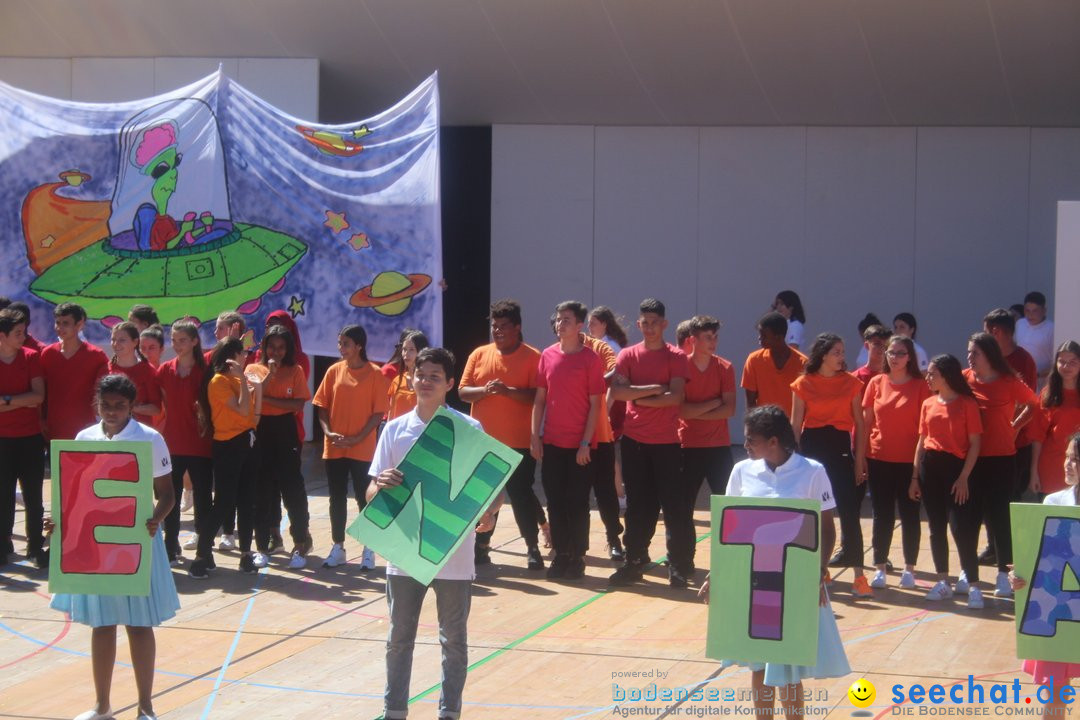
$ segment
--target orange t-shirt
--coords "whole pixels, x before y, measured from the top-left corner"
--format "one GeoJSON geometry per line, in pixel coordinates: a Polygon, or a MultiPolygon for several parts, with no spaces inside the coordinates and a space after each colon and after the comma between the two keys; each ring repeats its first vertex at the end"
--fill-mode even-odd
{"type": "Polygon", "coordinates": [[[920,378],[911,378],[906,382],[898,385],[891,382],[887,374],[879,374],[869,380],[862,400],[862,407],[873,409],[873,422],[870,428],[868,457],[884,462],[913,463],[918,438],[920,416],[923,403],[931,394],[927,384],[920,378]]]}
{"type": "Polygon", "coordinates": [[[276,398],[290,400],[308,400],[310,396],[305,375],[301,366],[297,365],[290,366],[279,366],[273,375],[267,375],[263,385],[263,393],[262,416],[279,416],[293,413],[293,411],[274,406],[266,402],[266,398],[276,398]]]}
{"type": "Polygon", "coordinates": [[[778,405],[790,418],[793,400],[791,384],[800,376],[807,361],[806,356],[792,348],[791,354],[782,368],[778,370],[772,358],[772,353],[767,349],[761,349],[750,354],[745,363],[741,383],[742,388],[757,393],[757,402],[759,406],[771,404],[778,405]]]}
{"type": "MultiPolygon", "coordinates": [[[[607,406],[606,394],[601,396],[601,408],[596,425],[592,441],[594,444],[614,442],[614,434],[607,406]]],[[[587,334],[582,334],[583,341],[586,347],[590,348],[599,356],[604,367],[605,375],[615,369],[616,362],[616,355],[609,345],[601,339],[594,338],[587,334]]]]}
{"type": "MultiPolygon", "coordinates": [[[[469,356],[460,382],[460,386],[482,387],[492,380],[500,380],[509,387],[520,388],[537,388],[537,373],[541,351],[522,342],[513,352],[504,355],[498,351],[493,342],[475,349],[469,356]]],[[[471,416],[478,420],[489,435],[512,448],[528,448],[530,444],[532,403],[524,403],[505,395],[488,395],[471,404],[471,416]]]]}
{"type": "MultiPolygon", "coordinates": [[[[312,401],[315,406],[327,409],[329,416],[329,425],[333,432],[345,435],[356,435],[374,414],[381,416],[388,410],[387,379],[376,364],[368,362],[358,368],[349,368],[345,361],[338,361],[328,369],[312,401]]],[[[349,447],[340,447],[332,444],[329,439],[324,437],[323,459],[346,458],[368,462],[373,459],[376,442],[376,434],[373,430],[360,442],[349,447]]]]}
{"type": "MultiPolygon", "coordinates": [[[[733,364],[720,356],[712,356],[704,371],[699,370],[692,357],[688,357],[689,377],[685,387],[684,400],[688,403],[697,403],[713,400],[725,393],[734,393],[736,388],[733,364]]],[[[679,419],[679,434],[681,446],[685,448],[722,447],[731,445],[728,420],[679,419]]]]}
{"type": "Polygon", "coordinates": [[[1038,471],[1042,492],[1047,494],[1065,489],[1064,474],[1064,459],[1069,437],[1080,429],[1080,398],[1077,390],[1064,389],[1061,406],[1046,408],[1041,405],[1034,420],[1025,427],[1031,428],[1029,435],[1033,441],[1041,442],[1042,446],[1038,461],[1038,471]]]}
{"type": "Polygon", "coordinates": [[[214,430],[213,439],[219,441],[229,440],[246,431],[256,428],[254,406],[254,393],[249,393],[249,407],[247,413],[238,412],[227,403],[230,399],[240,397],[242,379],[218,373],[214,375],[208,386],[208,397],[214,430]]]}
{"type": "Polygon", "coordinates": [[[416,407],[417,401],[415,392],[409,385],[405,374],[397,374],[391,380],[387,391],[389,404],[386,419],[390,420],[410,412],[416,407]]]}
{"type": "Polygon", "coordinates": [[[936,394],[925,400],[922,405],[919,423],[919,433],[923,438],[923,448],[948,453],[960,458],[965,458],[970,447],[970,435],[982,435],[983,426],[978,404],[973,398],[962,395],[947,403],[941,402],[936,394]]]}
{"type": "Polygon", "coordinates": [[[990,383],[984,383],[977,381],[971,368],[964,370],[964,375],[972,389],[981,412],[984,430],[980,452],[980,457],[993,456],[1011,456],[1016,454],[1016,431],[1010,426],[1016,412],[1016,406],[1023,404],[1035,404],[1037,400],[1033,392],[1024,382],[1014,375],[1000,376],[990,383]]]}
{"type": "Polygon", "coordinates": [[[863,386],[861,381],[850,373],[841,372],[828,378],[817,373],[799,376],[790,386],[791,390],[802,399],[806,407],[803,422],[803,429],[807,429],[831,426],[843,431],[850,431],[854,429],[854,420],[852,406],[852,400],[862,394],[863,386]]]}

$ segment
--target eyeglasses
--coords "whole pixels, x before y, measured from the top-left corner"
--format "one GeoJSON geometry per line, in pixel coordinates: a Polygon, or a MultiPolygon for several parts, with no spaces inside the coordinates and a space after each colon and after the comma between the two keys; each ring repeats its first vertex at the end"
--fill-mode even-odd
{"type": "Polygon", "coordinates": [[[176,153],[176,159],[171,168],[168,163],[163,161],[158,163],[152,170],[150,174],[153,179],[158,179],[161,177],[171,169],[179,167],[181,163],[183,155],[180,153],[176,153]]]}
{"type": "Polygon", "coordinates": [[[890,350],[885,353],[890,357],[904,357],[908,356],[908,351],[898,351],[890,350]]]}

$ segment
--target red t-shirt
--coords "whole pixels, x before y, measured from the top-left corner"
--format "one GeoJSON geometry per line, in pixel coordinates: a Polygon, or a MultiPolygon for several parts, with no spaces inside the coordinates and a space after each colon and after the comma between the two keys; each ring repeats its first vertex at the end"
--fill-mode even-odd
{"type": "Polygon", "coordinates": [[[96,423],[97,419],[94,404],[94,397],[98,380],[107,373],[109,361],[107,355],[94,345],[83,343],[71,358],[65,358],[61,351],[61,344],[57,342],[46,347],[41,354],[41,364],[46,383],[46,395],[45,410],[48,439],[73,439],[80,430],[96,423]]]}
{"type": "Polygon", "coordinates": [[[977,381],[971,368],[964,370],[964,374],[975,395],[981,412],[984,431],[980,451],[980,457],[993,456],[1010,456],[1016,454],[1015,432],[1011,425],[1018,404],[1035,404],[1037,400],[1033,392],[1025,383],[1015,376],[1000,376],[991,382],[985,383],[977,381]]]}
{"type": "MultiPolygon", "coordinates": [[[[616,372],[629,380],[630,385],[641,386],[658,384],[668,385],[676,378],[688,379],[689,371],[686,355],[673,346],[665,343],[663,349],[647,350],[643,342],[623,349],[619,354],[616,363],[616,372]]],[[[658,408],[642,406],[635,402],[628,402],[623,429],[623,434],[640,443],[653,444],[669,444],[678,443],[679,405],[658,408]]]]}
{"type": "Polygon", "coordinates": [[[158,370],[157,377],[163,395],[166,410],[164,427],[161,431],[171,454],[182,456],[211,457],[211,437],[200,437],[196,406],[197,399],[206,368],[193,365],[187,377],[180,377],[178,370],[178,357],[162,363],[158,370]]]}
{"type": "MultiPolygon", "coordinates": [[[[541,353],[536,379],[538,388],[543,388],[547,391],[543,429],[543,443],[562,448],[578,448],[582,442],[590,408],[592,396],[601,396],[601,409],[603,413],[603,396],[606,390],[603,362],[595,352],[584,346],[577,353],[564,354],[556,342],[541,353]]],[[[588,439],[595,446],[593,438],[588,439]]]]}
{"type": "Polygon", "coordinates": [[[1032,440],[1041,442],[1042,446],[1038,460],[1038,471],[1042,492],[1047,494],[1065,489],[1064,460],[1068,440],[1071,435],[1080,430],[1080,398],[1077,390],[1064,389],[1061,406],[1047,408],[1041,403],[1034,420],[1024,427],[1032,429],[1029,434],[1032,440]]]}
{"type": "MultiPolygon", "coordinates": [[[[152,366],[145,360],[137,362],[133,367],[121,367],[114,360],[110,360],[108,366],[108,372],[123,374],[132,380],[136,388],[136,405],[145,404],[152,404],[161,407],[161,391],[156,372],[152,366]]],[[[153,416],[135,413],[134,417],[137,421],[147,425],[151,424],[153,416]]]]}
{"type": "MultiPolygon", "coordinates": [[[[0,396],[15,396],[30,392],[32,379],[43,377],[39,353],[24,346],[15,355],[10,364],[0,360],[0,396]]],[[[25,437],[40,434],[41,430],[38,407],[23,407],[0,414],[0,437],[9,438],[25,437]]]]}
{"type": "MultiPolygon", "coordinates": [[[[1037,391],[1037,364],[1028,351],[1021,346],[1017,345],[1012,353],[1005,357],[1006,362],[1013,370],[1019,374],[1021,379],[1033,392],[1037,391]]],[[[1032,434],[1031,422],[1028,422],[1018,433],[1015,440],[1015,447],[1019,449],[1030,445],[1035,439],[1032,434]]]]}
{"type": "Polygon", "coordinates": [[[948,403],[940,402],[938,396],[934,395],[925,400],[922,405],[919,423],[919,434],[924,438],[923,445],[925,449],[949,453],[960,458],[965,458],[970,447],[970,435],[982,434],[983,426],[977,402],[968,396],[961,395],[948,403]]]}
{"type": "Polygon", "coordinates": [[[33,350],[39,353],[44,349],[45,345],[29,334],[27,334],[23,344],[23,348],[33,350]]]}
{"type": "Polygon", "coordinates": [[[868,457],[885,462],[902,463],[913,463],[918,438],[920,416],[923,403],[931,394],[927,385],[922,379],[912,378],[906,382],[898,385],[891,382],[887,374],[878,374],[869,380],[863,395],[862,407],[873,409],[873,422],[870,427],[868,457]]]}
{"type": "MultiPolygon", "coordinates": [[[[717,398],[726,393],[734,393],[736,389],[734,369],[732,363],[720,356],[712,356],[705,370],[701,371],[690,357],[687,362],[689,377],[685,390],[684,402],[691,403],[706,402],[717,398]]],[[[678,431],[682,447],[722,447],[731,445],[728,420],[680,419],[678,431]]]]}
{"type": "Polygon", "coordinates": [[[853,373],[860,381],[865,389],[872,378],[882,374],[882,372],[871,369],[867,364],[855,370],[853,373]]]}

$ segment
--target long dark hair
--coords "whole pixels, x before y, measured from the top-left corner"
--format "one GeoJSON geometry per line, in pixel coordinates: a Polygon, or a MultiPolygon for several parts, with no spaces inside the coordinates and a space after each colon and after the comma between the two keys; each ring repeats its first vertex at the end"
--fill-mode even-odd
{"type": "Polygon", "coordinates": [[[950,389],[959,395],[974,398],[974,394],[963,373],[960,361],[954,356],[947,354],[943,354],[933,357],[928,364],[936,368],[950,389]]]}
{"type": "Polygon", "coordinates": [[[611,308],[607,306],[601,305],[593,308],[588,317],[595,318],[605,325],[605,334],[615,341],[620,347],[626,347],[628,344],[628,337],[625,329],[619,319],[611,308]]]}
{"type": "Polygon", "coordinates": [[[993,371],[1001,377],[1017,377],[1016,373],[1008,364],[995,338],[987,332],[977,332],[970,336],[969,343],[975,345],[986,357],[993,371]]]}
{"type": "Polygon", "coordinates": [[[1046,408],[1062,406],[1064,399],[1064,391],[1063,378],[1058,370],[1057,363],[1059,355],[1064,352],[1069,352],[1080,358],[1080,343],[1070,340],[1061,344],[1056,351],[1047,384],[1042,393],[1042,406],[1046,408]]]}
{"type": "Polygon", "coordinates": [[[206,359],[204,355],[204,351],[202,347],[198,324],[190,320],[185,320],[176,321],[171,327],[171,331],[179,331],[186,335],[194,341],[192,350],[194,365],[196,368],[205,369],[206,365],[206,359]]]}
{"type": "Polygon", "coordinates": [[[260,348],[261,356],[261,364],[266,365],[268,364],[267,348],[270,340],[274,338],[281,338],[285,344],[285,354],[282,360],[282,366],[292,366],[296,364],[296,348],[294,339],[290,330],[285,325],[272,325],[267,330],[261,342],[260,348]]]}
{"type": "Polygon", "coordinates": [[[826,354],[834,347],[838,344],[843,342],[842,338],[836,334],[828,333],[822,333],[816,337],[808,353],[808,362],[804,368],[803,375],[815,374],[819,372],[826,354]]]}
{"type": "Polygon", "coordinates": [[[806,320],[805,313],[800,297],[795,291],[789,290],[785,290],[778,293],[776,297],[780,301],[791,310],[791,318],[805,324],[806,320]]]}
{"type": "MultiPolygon", "coordinates": [[[[362,326],[358,325],[347,325],[339,332],[339,337],[347,337],[360,347],[361,359],[364,362],[368,362],[368,357],[366,352],[367,338],[366,332],[362,326]]],[[[401,338],[403,343],[404,337],[401,338]]]]}
{"type": "Polygon", "coordinates": [[[243,342],[239,339],[230,337],[219,342],[212,351],[207,372],[204,373],[198,396],[199,424],[204,437],[213,435],[214,431],[211,408],[209,403],[208,388],[211,381],[216,374],[228,374],[228,361],[237,355],[243,353],[243,342]]]}
{"type": "MultiPolygon", "coordinates": [[[[902,335],[893,335],[889,340],[889,345],[896,343],[903,345],[907,353],[907,359],[906,368],[909,376],[915,380],[923,376],[919,366],[912,338],[902,335]]],[[[885,359],[885,373],[891,372],[891,368],[888,354],[886,352],[885,359]]]]}
{"type": "MultiPolygon", "coordinates": [[[[134,351],[137,362],[145,361],[146,359],[142,354],[139,348],[139,343],[140,333],[137,326],[133,322],[127,321],[123,321],[112,328],[111,335],[121,332],[127,334],[134,344],[134,351]]],[[[111,359],[114,363],[118,360],[114,352],[111,359]]]]}
{"type": "MultiPolygon", "coordinates": [[[[403,345],[406,338],[412,334],[420,331],[416,328],[406,327],[400,332],[398,342],[395,344],[393,352],[387,363],[395,367],[399,373],[404,369],[403,352],[403,345]]],[[[346,335],[345,328],[339,335],[346,335]]],[[[364,338],[364,343],[357,344],[366,344],[366,332],[364,338]]],[[[347,326],[347,329],[354,326],[347,326]]]]}

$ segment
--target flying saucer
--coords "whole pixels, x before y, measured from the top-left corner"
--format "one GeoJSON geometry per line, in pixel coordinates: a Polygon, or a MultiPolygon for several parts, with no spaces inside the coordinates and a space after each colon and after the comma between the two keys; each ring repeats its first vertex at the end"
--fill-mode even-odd
{"type": "Polygon", "coordinates": [[[422,274],[411,274],[407,275],[394,271],[385,271],[376,275],[372,283],[356,291],[350,298],[350,305],[361,308],[369,308],[383,315],[392,316],[400,315],[407,310],[414,296],[424,290],[433,281],[430,276],[422,274]]]}

